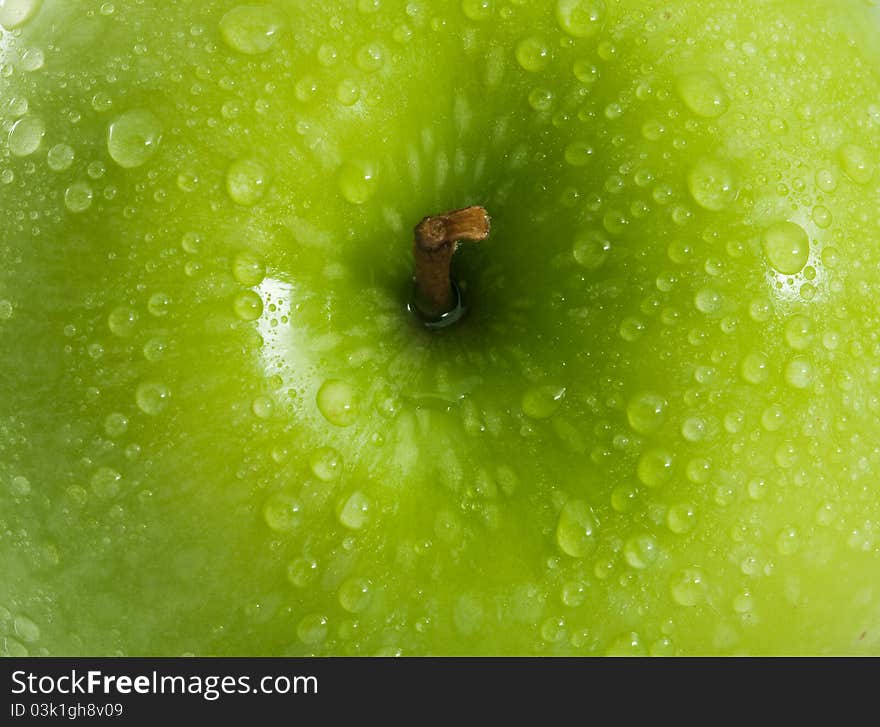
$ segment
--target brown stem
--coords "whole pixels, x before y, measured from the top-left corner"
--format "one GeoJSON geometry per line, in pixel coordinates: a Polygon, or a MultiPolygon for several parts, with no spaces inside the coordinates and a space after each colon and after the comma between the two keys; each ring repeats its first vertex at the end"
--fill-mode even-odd
{"type": "Polygon", "coordinates": [[[482,241],[489,235],[490,219],[483,206],[472,206],[423,219],[415,228],[414,256],[415,260],[415,305],[419,313],[429,321],[436,321],[454,309],[457,302],[451,276],[451,262],[459,240],[482,241]]]}

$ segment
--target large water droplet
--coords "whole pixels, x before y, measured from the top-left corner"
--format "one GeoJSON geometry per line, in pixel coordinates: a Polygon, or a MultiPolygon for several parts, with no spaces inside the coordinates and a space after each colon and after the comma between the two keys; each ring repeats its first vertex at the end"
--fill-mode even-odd
{"type": "Polygon", "coordinates": [[[486,20],[492,16],[493,10],[493,4],[492,0],[462,0],[462,10],[466,17],[476,22],[486,20]]]}
{"type": "Polygon", "coordinates": [[[798,356],[789,361],[785,369],[785,379],[788,384],[794,388],[805,389],[809,387],[813,380],[813,366],[809,360],[802,356],[798,356]]]}
{"type": "Polygon", "coordinates": [[[0,3],[0,25],[9,30],[17,28],[25,24],[34,17],[42,4],[42,0],[2,0],[0,3]]]}
{"type": "Polygon", "coordinates": [[[232,49],[248,55],[255,55],[267,52],[274,46],[285,27],[285,17],[281,11],[269,5],[254,6],[243,5],[234,8],[225,14],[220,22],[221,35],[228,46],[232,49]]]}
{"type": "Polygon", "coordinates": [[[595,533],[598,523],[589,505],[581,500],[569,500],[561,510],[556,529],[556,538],[557,544],[562,551],[573,558],[584,558],[590,554],[595,547],[595,533]]]}
{"type": "Polygon", "coordinates": [[[340,505],[337,511],[337,516],[341,524],[350,529],[359,530],[366,526],[370,518],[370,513],[372,504],[369,498],[363,493],[359,491],[355,491],[346,499],[340,505]]]}
{"type": "Polygon", "coordinates": [[[68,187],[65,191],[64,200],[65,205],[70,212],[77,213],[83,212],[90,208],[94,197],[94,193],[90,185],[84,182],[75,182],[68,187]]]}
{"type": "Polygon", "coordinates": [[[556,15],[557,21],[564,32],[576,38],[584,38],[594,36],[601,30],[605,15],[606,8],[604,0],[557,0],[556,9],[556,15]]]}
{"type": "Polygon", "coordinates": [[[9,151],[13,156],[24,157],[33,153],[39,148],[46,133],[45,123],[37,116],[25,116],[17,121],[12,127],[8,136],[9,151]]]}
{"type": "Polygon", "coordinates": [[[670,585],[670,591],[675,602],[682,606],[691,607],[695,606],[705,599],[706,585],[703,574],[700,570],[693,568],[689,568],[682,571],[674,577],[670,585]]]}
{"type": "Polygon", "coordinates": [[[875,163],[872,154],[862,147],[851,144],[844,144],[839,151],[839,156],[842,168],[852,181],[860,185],[866,185],[872,180],[875,170],[875,163]]]}
{"type": "Polygon", "coordinates": [[[355,389],[348,383],[340,380],[332,379],[325,382],[319,389],[316,400],[318,408],[327,421],[337,426],[344,427],[349,426],[355,422],[358,414],[357,399],[355,389]]]}
{"type": "Polygon", "coordinates": [[[141,411],[154,417],[164,411],[169,402],[171,394],[170,390],[164,383],[151,381],[141,383],[136,390],[136,404],[141,411]]]}
{"type": "Polygon", "coordinates": [[[601,267],[608,257],[611,247],[610,241],[597,231],[588,231],[578,236],[573,245],[572,252],[575,261],[581,266],[589,270],[593,270],[601,267]]]}
{"type": "Polygon", "coordinates": [[[701,159],[694,165],[688,174],[687,181],[690,192],[695,201],[702,207],[711,211],[720,211],[729,205],[735,200],[737,193],[733,172],[722,162],[712,159],[701,159]]]}
{"type": "Polygon", "coordinates": [[[809,258],[810,244],[806,231],[797,224],[790,222],[782,222],[773,224],[765,230],[762,236],[762,244],[764,252],[771,266],[781,273],[790,275],[798,273],[806,264],[809,258]]]}
{"type": "Polygon", "coordinates": [[[263,516],[266,523],[272,530],[283,532],[290,532],[298,528],[302,520],[302,508],[300,502],[293,496],[287,493],[275,493],[265,503],[263,509],[263,516]]]}
{"type": "Polygon", "coordinates": [[[348,579],[340,586],[338,594],[338,599],[341,606],[347,611],[351,613],[360,613],[367,609],[370,604],[372,597],[371,585],[368,579],[363,578],[358,577],[348,579]]]}
{"type": "Polygon", "coordinates": [[[108,153],[117,164],[124,168],[133,168],[143,165],[157,152],[161,142],[163,129],[161,121],[153,112],[143,109],[135,109],[124,113],[115,119],[108,128],[107,143],[108,153]]]}
{"type": "Polygon", "coordinates": [[[91,486],[92,490],[98,497],[109,498],[116,496],[119,492],[121,479],[120,473],[108,467],[100,467],[94,474],[91,479],[91,486]]]}
{"type": "Polygon", "coordinates": [[[363,162],[345,162],[340,169],[338,179],[339,188],[344,198],[354,204],[363,204],[369,200],[375,192],[376,180],[376,173],[372,164],[363,162]]]}
{"type": "Polygon", "coordinates": [[[657,560],[659,553],[659,548],[657,542],[651,535],[645,534],[641,534],[630,537],[625,543],[623,550],[624,557],[627,563],[632,567],[640,570],[649,567],[653,562],[657,560]]]}
{"type": "Polygon", "coordinates": [[[667,402],[661,395],[645,392],[632,397],[627,407],[627,417],[632,428],[637,432],[645,434],[657,431],[665,421],[667,402]]]}
{"type": "Polygon", "coordinates": [[[117,306],[108,316],[108,327],[113,334],[122,337],[128,337],[132,335],[139,319],[139,315],[136,310],[128,306],[117,306]]]}
{"type": "Polygon", "coordinates": [[[251,290],[247,290],[236,295],[233,301],[233,309],[236,315],[240,320],[247,321],[253,321],[258,319],[262,315],[264,307],[263,301],[259,294],[251,290]]]}
{"type": "Polygon", "coordinates": [[[698,116],[713,118],[720,116],[728,110],[729,100],[718,78],[709,71],[703,70],[683,74],[678,78],[676,86],[679,95],[689,109],[698,116]]]}
{"type": "Polygon", "coordinates": [[[551,59],[551,52],[549,47],[543,39],[535,36],[530,36],[520,41],[517,45],[515,52],[516,59],[520,66],[525,70],[531,72],[537,72],[542,70],[547,67],[551,59]]]}
{"type": "Polygon", "coordinates": [[[653,488],[659,487],[670,480],[672,473],[673,455],[664,449],[656,448],[647,451],[641,455],[637,467],[637,477],[646,487],[653,488]]]}
{"type": "Polygon", "coordinates": [[[240,159],[231,163],[227,170],[226,177],[226,188],[230,198],[236,203],[245,206],[251,206],[257,203],[265,193],[268,181],[268,174],[264,166],[259,162],[253,159],[240,159]]]}
{"type": "Polygon", "coordinates": [[[63,144],[57,144],[50,149],[47,155],[47,163],[50,169],[57,172],[63,171],[69,168],[74,161],[75,155],[74,149],[68,145],[63,144]]]}

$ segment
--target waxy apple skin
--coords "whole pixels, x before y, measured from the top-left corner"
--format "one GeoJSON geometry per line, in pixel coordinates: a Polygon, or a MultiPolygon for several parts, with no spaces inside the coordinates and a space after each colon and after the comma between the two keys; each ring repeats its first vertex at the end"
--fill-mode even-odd
{"type": "Polygon", "coordinates": [[[272,3],[7,0],[0,10],[0,473],[0,649],[9,654],[585,654],[878,653],[880,649],[880,419],[878,153],[880,98],[876,11],[858,1],[701,2],[634,0],[272,3]],[[470,313],[455,329],[426,332],[407,314],[413,226],[425,215],[482,203],[492,216],[492,236],[455,260],[470,313]]]}

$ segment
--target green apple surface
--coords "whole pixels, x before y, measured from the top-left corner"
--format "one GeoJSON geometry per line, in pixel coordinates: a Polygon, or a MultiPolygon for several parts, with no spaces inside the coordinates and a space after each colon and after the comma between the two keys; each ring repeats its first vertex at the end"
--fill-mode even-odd
{"type": "Polygon", "coordinates": [[[607,654],[880,653],[880,217],[880,12],[863,0],[455,0],[203,1],[0,0],[0,649],[8,654],[607,654]],[[470,311],[454,328],[427,332],[410,315],[412,228],[423,216],[480,203],[492,214],[492,237],[458,252],[454,265],[470,311]]]}

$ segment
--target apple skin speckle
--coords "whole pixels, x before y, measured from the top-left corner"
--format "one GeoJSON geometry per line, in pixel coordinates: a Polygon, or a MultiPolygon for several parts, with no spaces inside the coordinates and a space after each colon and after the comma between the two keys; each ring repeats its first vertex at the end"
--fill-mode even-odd
{"type": "Polygon", "coordinates": [[[878,164],[880,160],[880,12],[859,0],[760,1],[627,0],[331,2],[88,3],[83,0],[7,0],[0,9],[0,520],[0,559],[9,564],[0,596],[0,651],[6,654],[539,654],[879,654],[876,583],[880,572],[880,415],[878,164]],[[474,205],[484,206],[493,220],[489,239],[457,251],[452,268],[467,312],[453,327],[428,331],[411,316],[413,227],[426,216],[474,205]]]}

